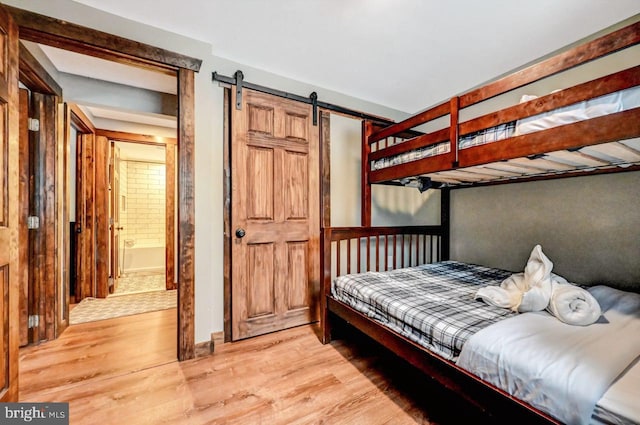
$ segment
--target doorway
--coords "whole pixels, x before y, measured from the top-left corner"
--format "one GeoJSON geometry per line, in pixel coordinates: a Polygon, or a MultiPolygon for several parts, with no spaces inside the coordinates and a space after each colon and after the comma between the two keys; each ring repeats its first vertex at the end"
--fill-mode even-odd
{"type": "MultiPolygon", "coordinates": [[[[193,166],[194,72],[198,71],[201,61],[129,40],[103,33],[84,27],[39,15],[12,7],[2,6],[7,9],[17,23],[22,40],[48,45],[52,44],[69,50],[80,51],[118,63],[135,64],[144,69],[152,69],[174,77],[178,88],[177,102],[179,114],[176,134],[181,142],[176,151],[175,162],[180,171],[177,181],[178,211],[176,224],[185,229],[179,234],[174,253],[179,253],[184,260],[174,273],[178,280],[180,307],[177,314],[178,324],[178,358],[184,360],[194,356],[193,311],[194,272],[193,265],[193,206],[193,166]]],[[[63,233],[64,223],[58,221],[56,235],[63,233]]],[[[59,111],[58,119],[66,119],[66,114],[59,111]]],[[[56,283],[65,281],[64,277],[59,279],[56,272],[56,283]]],[[[61,187],[50,180],[51,187],[61,187]]],[[[63,239],[54,239],[52,246],[63,239]]],[[[62,270],[60,264],[55,264],[56,268],[62,270]]],[[[60,251],[66,249],[60,244],[60,251]]],[[[63,213],[55,217],[64,217],[63,213]]]]}
{"type": "MultiPolygon", "coordinates": [[[[152,143],[142,136],[130,133],[96,130],[96,152],[103,151],[108,158],[96,162],[95,171],[95,190],[83,198],[84,191],[81,176],[88,174],[82,162],[83,155],[77,155],[76,186],[75,192],[77,211],[75,227],[79,228],[86,219],[83,213],[89,199],[94,198],[95,215],[98,219],[101,211],[108,210],[108,223],[99,224],[100,220],[96,219],[96,240],[103,239],[104,243],[94,243],[96,258],[106,258],[104,267],[95,267],[97,286],[103,288],[101,297],[75,297],[78,303],[72,306],[70,317],[71,325],[168,309],[175,308],[177,295],[174,269],[175,175],[175,139],[166,137],[158,138],[152,143]],[[104,194],[108,194],[108,201],[104,200],[104,194]]],[[[75,250],[74,258],[81,262],[85,256],[85,251],[75,250]]],[[[79,289],[83,287],[82,282],[87,277],[78,272],[79,289]]],[[[78,142],[78,151],[83,149],[78,142]]],[[[79,246],[82,238],[77,237],[79,246]]]]}
{"type": "Polygon", "coordinates": [[[110,296],[117,296],[166,290],[166,245],[174,241],[166,241],[166,186],[166,146],[152,146],[120,141],[111,141],[110,178],[111,244],[110,267],[110,296]]]}

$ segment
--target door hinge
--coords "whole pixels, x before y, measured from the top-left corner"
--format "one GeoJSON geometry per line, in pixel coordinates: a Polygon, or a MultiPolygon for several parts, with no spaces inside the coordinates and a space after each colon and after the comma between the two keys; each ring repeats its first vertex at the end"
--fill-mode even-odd
{"type": "Polygon", "coordinates": [[[29,315],[28,318],[28,328],[37,328],[39,325],[39,316],[37,315],[29,315]]]}
{"type": "Polygon", "coordinates": [[[39,229],[39,217],[37,216],[28,216],[27,221],[27,225],[28,229],[39,229]]]}
{"type": "Polygon", "coordinates": [[[29,118],[28,119],[28,130],[35,132],[39,131],[40,127],[40,123],[39,119],[29,118]]]}

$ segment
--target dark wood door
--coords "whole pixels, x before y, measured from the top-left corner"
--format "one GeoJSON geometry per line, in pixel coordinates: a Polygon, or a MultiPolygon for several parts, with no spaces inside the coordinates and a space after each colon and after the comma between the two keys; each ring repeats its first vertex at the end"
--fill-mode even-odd
{"type": "Polygon", "coordinates": [[[0,353],[0,402],[18,401],[18,389],[19,298],[18,296],[20,269],[18,257],[19,247],[18,221],[19,207],[19,116],[18,83],[18,30],[8,12],[0,5],[0,181],[6,182],[2,185],[0,201],[0,339],[2,346],[0,353]]]}
{"type": "MultiPolygon", "coordinates": [[[[242,99],[242,110],[232,109],[232,224],[232,339],[236,340],[287,328],[317,320],[317,303],[319,287],[319,194],[318,127],[312,125],[312,111],[310,105],[245,90],[242,99]]],[[[231,105],[236,104],[235,93],[231,105]]]]}

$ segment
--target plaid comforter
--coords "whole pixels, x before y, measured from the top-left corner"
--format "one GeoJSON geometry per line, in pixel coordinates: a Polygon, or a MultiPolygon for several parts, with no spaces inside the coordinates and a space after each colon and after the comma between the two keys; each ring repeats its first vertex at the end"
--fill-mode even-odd
{"type": "Polygon", "coordinates": [[[499,285],[501,281],[510,276],[512,272],[452,261],[430,264],[384,272],[371,272],[341,276],[332,282],[332,293],[333,297],[432,351],[449,360],[456,360],[466,340],[477,331],[491,324],[515,314],[509,310],[490,306],[479,300],[474,300],[475,293],[480,287],[488,285],[499,285]]]}

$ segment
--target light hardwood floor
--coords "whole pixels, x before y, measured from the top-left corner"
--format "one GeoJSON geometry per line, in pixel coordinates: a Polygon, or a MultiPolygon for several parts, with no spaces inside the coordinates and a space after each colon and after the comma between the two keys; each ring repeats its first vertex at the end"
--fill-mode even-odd
{"type": "Polygon", "coordinates": [[[317,338],[317,326],[303,326],[234,343],[219,345],[213,355],[181,363],[175,362],[175,309],[72,326],[57,340],[21,350],[20,393],[21,401],[46,402],[69,402],[71,424],[424,424],[466,423],[479,421],[477,414],[465,405],[445,395],[439,387],[366,339],[357,337],[322,345],[317,338]]]}

